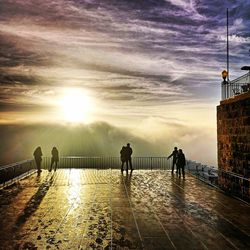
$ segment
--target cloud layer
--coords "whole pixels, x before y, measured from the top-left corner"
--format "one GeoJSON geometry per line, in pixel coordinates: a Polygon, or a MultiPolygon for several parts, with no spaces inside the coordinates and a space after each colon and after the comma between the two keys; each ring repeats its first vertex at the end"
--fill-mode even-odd
{"type": "MultiPolygon", "coordinates": [[[[0,123],[24,123],[45,121],[52,122],[56,112],[53,102],[58,96],[62,88],[75,87],[82,88],[89,92],[96,104],[93,121],[105,121],[118,126],[128,127],[133,129],[147,126],[149,120],[154,120],[158,128],[171,130],[169,120],[188,129],[193,126],[194,132],[199,128],[212,129],[212,137],[215,138],[215,107],[220,101],[220,72],[225,68],[226,34],[226,8],[229,8],[230,24],[230,73],[232,78],[240,75],[240,67],[249,62],[250,34],[250,2],[244,0],[232,1],[165,0],[153,1],[111,0],[107,1],[87,0],[14,0],[6,0],[1,2],[0,15],[0,123]]],[[[153,136],[153,132],[148,127],[148,134],[153,136]]]]}
{"type": "Polygon", "coordinates": [[[196,130],[171,123],[168,124],[167,130],[165,124],[161,123],[162,129],[156,136],[149,137],[147,131],[149,125],[154,127],[155,121],[148,120],[148,124],[141,128],[143,133],[138,135],[137,131],[130,131],[113,126],[107,123],[93,123],[89,125],[70,126],[42,124],[38,125],[0,125],[1,132],[0,159],[0,165],[11,163],[25,159],[31,159],[34,150],[37,146],[41,146],[44,156],[50,157],[52,147],[55,146],[59,149],[61,156],[119,156],[120,148],[129,142],[133,148],[133,156],[167,156],[171,154],[174,146],[181,146],[183,149],[188,159],[193,159],[210,164],[215,165],[216,157],[214,150],[210,149],[216,146],[210,142],[214,139],[211,135],[209,131],[196,130]],[[188,145],[191,143],[192,145],[191,149],[188,145]],[[170,135],[174,132],[175,136],[170,135]],[[206,147],[210,148],[209,152],[206,147]],[[201,150],[204,152],[200,155],[201,150]],[[164,138],[168,138],[167,142],[164,138]],[[203,137],[203,141],[199,140],[203,137]]]}
{"type": "Polygon", "coordinates": [[[219,95],[213,96],[218,89],[219,76],[220,72],[225,66],[225,15],[226,7],[230,8],[230,21],[232,60],[232,75],[248,59],[247,54],[249,47],[249,14],[250,4],[243,1],[238,1],[234,3],[213,1],[134,1],[68,1],[64,0],[50,1],[10,1],[2,3],[0,24],[1,44],[1,76],[0,83],[11,86],[15,84],[26,85],[79,85],[86,88],[98,88],[99,92],[104,93],[100,98],[107,96],[114,100],[137,99],[143,102],[161,101],[171,102],[171,97],[188,100],[195,98],[204,98],[215,100],[219,95]],[[212,95],[207,95],[203,88],[209,85],[212,95]],[[121,89],[119,85],[126,85],[127,89],[121,89]],[[110,95],[110,86],[113,92],[110,95]]]}

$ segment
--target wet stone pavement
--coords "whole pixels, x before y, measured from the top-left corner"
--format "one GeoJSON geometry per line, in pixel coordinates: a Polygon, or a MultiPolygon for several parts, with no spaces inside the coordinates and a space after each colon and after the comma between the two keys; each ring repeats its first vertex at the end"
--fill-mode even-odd
{"type": "Polygon", "coordinates": [[[134,171],[132,175],[123,173],[118,170],[100,170],[60,169],[54,173],[48,173],[45,169],[40,176],[34,174],[0,191],[0,249],[87,249],[224,249],[250,249],[250,205],[229,197],[188,175],[185,181],[166,171],[150,171],[146,170],[134,171]]]}

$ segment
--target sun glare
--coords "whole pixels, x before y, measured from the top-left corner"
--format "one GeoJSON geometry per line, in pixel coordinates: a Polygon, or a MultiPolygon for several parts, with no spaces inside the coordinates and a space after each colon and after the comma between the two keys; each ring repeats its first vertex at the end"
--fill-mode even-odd
{"type": "Polygon", "coordinates": [[[79,89],[67,89],[59,103],[60,107],[62,108],[63,118],[65,120],[69,122],[76,123],[87,122],[89,118],[89,114],[91,107],[91,103],[90,99],[86,93],[83,90],[79,89]]]}

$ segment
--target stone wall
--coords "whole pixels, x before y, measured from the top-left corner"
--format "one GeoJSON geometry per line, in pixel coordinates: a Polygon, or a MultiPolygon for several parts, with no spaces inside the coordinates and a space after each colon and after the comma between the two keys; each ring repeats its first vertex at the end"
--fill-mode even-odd
{"type": "MultiPolygon", "coordinates": [[[[229,171],[246,178],[250,178],[250,92],[222,101],[217,108],[217,126],[218,148],[218,166],[219,170],[229,171]]],[[[230,177],[220,171],[219,180],[219,185],[224,189],[228,191],[233,191],[235,194],[235,188],[237,190],[249,198],[249,181],[240,181],[235,178],[230,177]]]]}

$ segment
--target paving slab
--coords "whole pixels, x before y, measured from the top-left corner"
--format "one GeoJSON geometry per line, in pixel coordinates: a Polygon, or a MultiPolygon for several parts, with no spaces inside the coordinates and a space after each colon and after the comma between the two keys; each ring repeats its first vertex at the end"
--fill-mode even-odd
{"type": "Polygon", "coordinates": [[[234,199],[188,175],[185,180],[181,179],[167,171],[138,170],[130,174],[122,173],[118,170],[70,169],[59,169],[55,172],[49,172],[45,170],[38,176],[34,174],[10,186],[0,190],[0,250],[17,249],[64,249],[151,249],[236,249],[250,249],[250,207],[247,203],[234,199]]]}

